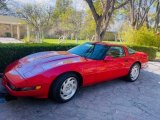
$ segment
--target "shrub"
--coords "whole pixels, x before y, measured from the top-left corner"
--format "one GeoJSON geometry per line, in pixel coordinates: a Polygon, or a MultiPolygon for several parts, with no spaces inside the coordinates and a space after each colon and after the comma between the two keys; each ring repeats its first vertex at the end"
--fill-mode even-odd
{"type": "Polygon", "coordinates": [[[10,32],[6,32],[5,35],[5,37],[11,37],[11,33],[10,32]]]}
{"type": "Polygon", "coordinates": [[[27,55],[32,54],[37,52],[46,51],[60,51],[67,50],[77,45],[75,44],[67,44],[63,45],[55,44],[0,44],[0,72],[4,72],[3,71],[8,64],[27,55]]]}
{"type": "MultiPolygon", "coordinates": [[[[62,51],[67,50],[77,45],[75,44],[65,44],[61,45],[57,44],[0,44],[0,72],[3,72],[6,66],[10,63],[27,55],[32,54],[37,52],[46,51],[62,51]]],[[[156,50],[158,50],[154,47],[137,46],[133,45],[126,45],[129,47],[133,49],[138,51],[142,51],[148,53],[150,61],[154,59],[156,55],[156,50]]]]}
{"type": "Polygon", "coordinates": [[[131,45],[126,45],[126,46],[131,48],[137,51],[144,52],[148,54],[149,58],[149,60],[154,60],[156,58],[156,54],[158,50],[158,48],[157,47],[145,46],[132,45],[130,44],[131,45]]]}
{"type": "Polygon", "coordinates": [[[126,42],[128,44],[142,45],[145,46],[152,46],[159,47],[160,45],[160,36],[156,35],[154,31],[150,29],[145,28],[147,27],[143,27],[138,30],[135,30],[131,28],[128,28],[127,31],[123,32],[122,37],[125,43],[126,42]]]}

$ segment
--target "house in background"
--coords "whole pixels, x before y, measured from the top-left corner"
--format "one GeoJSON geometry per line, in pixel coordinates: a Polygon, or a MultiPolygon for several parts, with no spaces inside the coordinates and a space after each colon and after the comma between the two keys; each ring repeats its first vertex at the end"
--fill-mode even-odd
{"type": "Polygon", "coordinates": [[[106,31],[106,33],[103,40],[106,41],[117,41],[118,39],[118,32],[112,31],[106,31]]]}
{"type": "Polygon", "coordinates": [[[25,38],[23,37],[27,37],[27,40],[31,39],[30,38],[30,32],[29,27],[25,22],[24,20],[11,16],[1,16],[0,14],[0,38],[4,37],[7,38],[15,38],[19,40],[25,38]]]}

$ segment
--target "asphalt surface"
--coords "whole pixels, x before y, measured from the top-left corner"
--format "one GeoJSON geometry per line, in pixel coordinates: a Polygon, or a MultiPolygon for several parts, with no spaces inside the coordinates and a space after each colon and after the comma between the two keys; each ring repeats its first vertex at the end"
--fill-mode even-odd
{"type": "MultiPolygon", "coordinates": [[[[19,98],[15,100],[7,101],[5,100],[4,95],[0,94],[0,120],[160,120],[160,63],[156,62],[150,62],[147,69],[141,71],[141,74],[139,78],[136,82],[132,83],[124,81],[121,79],[119,79],[99,84],[81,89],[72,101],[64,104],[59,104],[52,101],[48,99],[44,100],[35,99],[31,98],[19,98]]],[[[5,92],[5,90],[0,86],[0,93],[5,92]]]]}
{"type": "Polygon", "coordinates": [[[0,43],[25,43],[22,41],[18,40],[14,38],[12,38],[0,37],[0,43]]]}

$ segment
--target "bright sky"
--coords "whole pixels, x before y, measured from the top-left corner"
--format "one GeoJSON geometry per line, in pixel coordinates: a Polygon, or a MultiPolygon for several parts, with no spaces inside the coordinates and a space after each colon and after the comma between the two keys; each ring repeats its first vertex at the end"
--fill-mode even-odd
{"type": "MultiPolygon", "coordinates": [[[[40,3],[44,4],[49,2],[54,5],[55,5],[56,0],[13,0],[20,3],[40,3]]],[[[78,9],[82,10],[86,7],[84,7],[85,3],[83,0],[73,0],[73,6],[78,9]]]]}
{"type": "Polygon", "coordinates": [[[41,3],[54,1],[53,2],[56,0],[13,0],[15,1],[23,3],[29,3],[36,2],[41,3]]]}

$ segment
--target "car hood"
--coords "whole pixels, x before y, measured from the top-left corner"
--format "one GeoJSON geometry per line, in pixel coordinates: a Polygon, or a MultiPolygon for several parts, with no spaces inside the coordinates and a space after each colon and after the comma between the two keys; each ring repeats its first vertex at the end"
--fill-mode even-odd
{"type": "Polygon", "coordinates": [[[20,63],[24,64],[33,63],[31,64],[42,63],[49,62],[59,60],[71,58],[75,57],[79,57],[78,56],[74,54],[70,54],[69,52],[63,51],[48,51],[46,52],[41,52],[29,55],[19,60],[20,63]]]}
{"type": "Polygon", "coordinates": [[[60,66],[66,64],[78,62],[84,61],[84,58],[81,57],[77,55],[69,53],[70,52],[62,51],[57,51],[59,52],[53,51],[49,51],[47,52],[41,52],[33,54],[32,54],[21,59],[17,61],[13,68],[17,71],[20,75],[25,76],[25,74],[30,74],[32,72],[36,72],[40,71],[39,72],[54,68],[55,67],[60,66]]]}

